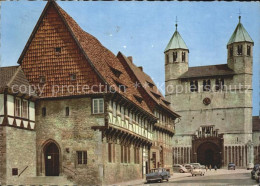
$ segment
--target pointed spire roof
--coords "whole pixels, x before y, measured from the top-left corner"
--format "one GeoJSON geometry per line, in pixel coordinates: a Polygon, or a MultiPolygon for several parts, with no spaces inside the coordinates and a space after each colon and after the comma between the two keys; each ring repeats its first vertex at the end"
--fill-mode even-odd
{"type": "Polygon", "coordinates": [[[227,45],[237,42],[243,42],[245,41],[254,43],[252,39],[246,30],[243,26],[241,22],[240,23],[241,16],[239,16],[239,22],[236,28],[228,42],[227,45]]]}
{"type": "Polygon", "coordinates": [[[167,46],[164,51],[165,52],[171,49],[187,49],[188,51],[188,48],[181,36],[177,30],[177,26],[178,26],[176,23],[175,27],[176,25],[176,29],[167,46]]]}

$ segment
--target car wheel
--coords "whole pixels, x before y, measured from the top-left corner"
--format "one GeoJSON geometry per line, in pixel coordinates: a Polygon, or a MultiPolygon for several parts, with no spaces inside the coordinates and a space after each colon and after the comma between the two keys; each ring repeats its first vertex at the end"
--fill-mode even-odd
{"type": "Polygon", "coordinates": [[[160,179],[159,182],[162,183],[162,179],[160,179]]]}

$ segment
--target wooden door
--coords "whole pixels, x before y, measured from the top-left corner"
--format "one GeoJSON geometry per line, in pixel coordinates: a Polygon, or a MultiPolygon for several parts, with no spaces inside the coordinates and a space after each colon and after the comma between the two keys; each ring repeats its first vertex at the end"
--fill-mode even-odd
{"type": "Polygon", "coordinates": [[[46,176],[59,176],[59,150],[56,144],[54,143],[49,143],[45,150],[45,170],[46,176]]]}

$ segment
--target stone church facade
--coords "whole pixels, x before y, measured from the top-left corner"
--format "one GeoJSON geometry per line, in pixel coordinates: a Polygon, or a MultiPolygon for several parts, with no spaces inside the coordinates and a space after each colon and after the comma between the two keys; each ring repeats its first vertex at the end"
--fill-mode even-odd
{"type": "Polygon", "coordinates": [[[189,67],[189,50],[177,29],[176,24],[176,30],[165,50],[165,67],[166,99],[172,104],[174,111],[182,116],[180,123],[176,124],[176,134],[173,139],[174,146],[173,151],[173,159],[174,163],[185,164],[185,163],[198,162],[202,164],[221,167],[226,166],[229,162],[233,162],[239,167],[244,167],[250,162],[254,161],[253,153],[254,149],[252,135],[252,75],[253,53],[253,41],[243,26],[239,16],[239,22],[227,45],[227,63],[219,65],[189,67]]]}
{"type": "Polygon", "coordinates": [[[51,0],[46,5],[18,61],[19,66],[0,68],[0,133],[1,137],[0,150],[0,184],[26,184],[30,185],[48,183],[57,177],[55,184],[63,184],[64,179],[76,184],[89,185],[95,185],[110,184],[142,178],[153,168],[163,167],[170,170],[172,166],[172,141],[175,131],[175,122],[180,116],[171,109],[170,104],[158,90],[153,81],[141,68],[134,65],[132,57],[126,57],[120,51],[116,56],[106,48],[94,37],[81,29],[77,23],[55,2],[51,0]],[[14,85],[19,90],[13,89],[14,85]],[[19,87],[24,87],[25,91],[19,87]]]}

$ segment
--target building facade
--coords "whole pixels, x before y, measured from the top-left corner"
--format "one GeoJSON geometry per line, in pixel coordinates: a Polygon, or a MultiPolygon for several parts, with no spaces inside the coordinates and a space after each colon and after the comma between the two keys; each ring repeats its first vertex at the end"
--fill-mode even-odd
{"type": "Polygon", "coordinates": [[[221,167],[226,166],[229,162],[233,162],[239,167],[246,166],[248,162],[253,162],[252,123],[252,79],[253,47],[254,43],[240,21],[241,17],[239,17],[239,22],[227,45],[227,64],[193,67],[189,67],[189,50],[177,29],[176,24],[176,30],[165,50],[165,71],[166,93],[166,99],[172,104],[174,111],[181,115],[181,122],[176,125],[176,134],[174,137],[173,162],[183,164],[193,162],[198,162],[202,164],[221,167]]]}
{"type": "MultiPolygon", "coordinates": [[[[180,116],[171,109],[170,104],[158,90],[154,83],[148,75],[144,73],[141,67],[135,67],[131,57],[125,57],[120,51],[117,56],[106,48],[94,37],[81,29],[77,23],[54,1],[48,1],[18,61],[19,65],[17,68],[24,74],[24,80],[30,88],[27,96],[22,96],[21,101],[28,97],[27,102],[30,106],[30,118],[23,122],[23,117],[16,120],[16,126],[23,126],[22,129],[15,127],[12,119],[6,123],[8,115],[5,111],[6,94],[0,94],[1,112],[0,116],[1,122],[0,129],[5,141],[1,146],[1,175],[1,184],[36,184],[45,177],[52,176],[62,177],[76,184],[90,185],[97,184],[109,184],[143,178],[143,176],[153,168],[163,167],[168,169],[172,168],[172,139],[175,132],[175,122],[180,116]],[[25,154],[28,159],[21,160],[21,156],[16,156],[18,164],[11,164],[7,157],[11,157],[15,149],[8,148],[4,144],[12,144],[13,148],[21,148],[21,154],[25,154]],[[29,139],[25,139],[26,143],[21,146],[13,141],[21,139],[19,134],[9,134],[5,130],[27,131],[29,139]],[[9,172],[14,168],[17,173],[13,175],[9,172]],[[7,148],[10,152],[5,152],[7,148]]],[[[10,106],[12,110],[15,106],[10,106]]]]}

